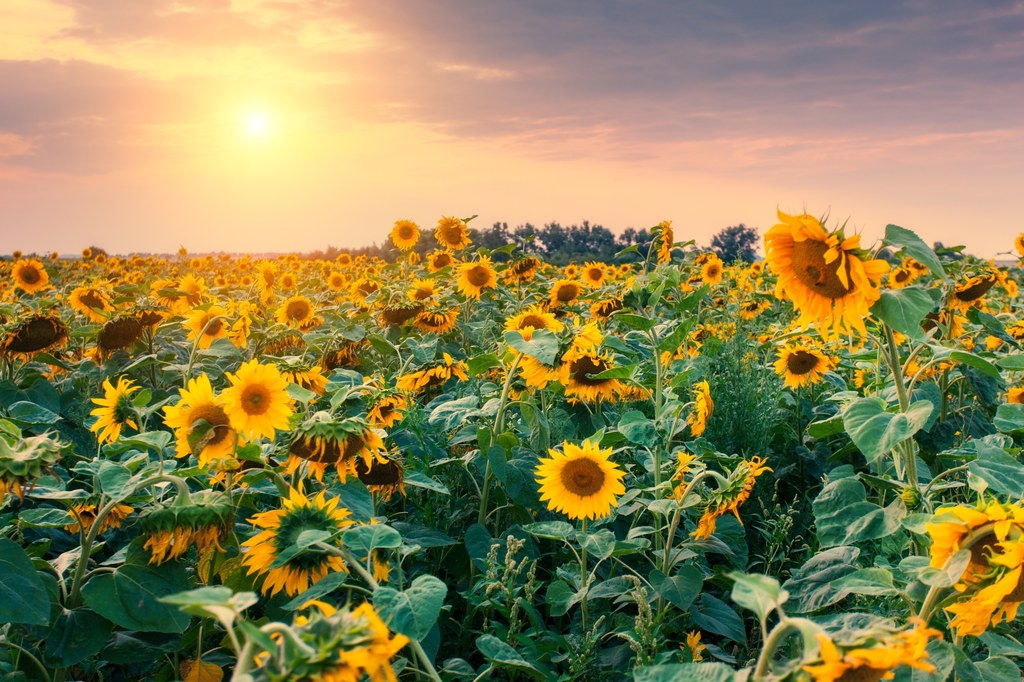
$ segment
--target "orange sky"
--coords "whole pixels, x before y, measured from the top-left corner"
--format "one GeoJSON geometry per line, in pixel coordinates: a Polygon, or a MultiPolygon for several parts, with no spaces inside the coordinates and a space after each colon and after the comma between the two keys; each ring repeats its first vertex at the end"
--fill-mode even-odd
{"type": "Polygon", "coordinates": [[[191,250],[291,251],[382,242],[395,219],[410,218],[430,228],[441,215],[479,215],[478,224],[591,220],[617,231],[671,219],[679,236],[704,243],[722,227],[740,222],[768,229],[777,209],[824,214],[862,230],[870,243],[890,221],[989,258],[1008,249],[1021,229],[1024,167],[1024,5],[1016,2],[942,3],[865,2],[852,7],[803,0],[772,9],[755,2],[589,1],[499,3],[443,0],[358,2],[264,0],[5,0],[0,11],[0,250],[75,252],[92,243],[113,252],[191,250]]]}

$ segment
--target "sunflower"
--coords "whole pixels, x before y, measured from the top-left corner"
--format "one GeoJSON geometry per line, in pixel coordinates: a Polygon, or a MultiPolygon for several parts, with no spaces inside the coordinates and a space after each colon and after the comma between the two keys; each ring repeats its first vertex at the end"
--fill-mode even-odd
{"type": "Polygon", "coordinates": [[[399,393],[381,393],[374,401],[367,414],[367,420],[371,425],[381,428],[390,428],[396,423],[401,421],[408,406],[408,402],[405,396],[399,393]]]}
{"type": "Polygon", "coordinates": [[[583,293],[583,287],[580,282],[570,279],[560,279],[555,282],[550,289],[549,300],[551,306],[555,307],[572,303],[583,293]]]}
{"type": "MultiPolygon", "coordinates": [[[[65,530],[70,533],[88,533],[96,519],[97,508],[95,504],[80,503],[73,505],[69,512],[74,519],[73,523],[65,525],[65,530]]],[[[124,520],[135,510],[130,505],[118,504],[111,509],[101,523],[98,533],[103,533],[110,529],[120,528],[124,520]]]]}
{"type": "Polygon", "coordinates": [[[14,493],[21,501],[26,490],[34,487],[36,480],[46,473],[52,473],[52,468],[60,459],[69,446],[48,434],[22,438],[16,428],[13,435],[7,431],[0,432],[0,505],[4,502],[8,493],[14,493]],[[16,436],[11,442],[8,438],[9,434],[16,436]]]}
{"type": "Polygon", "coordinates": [[[42,351],[65,342],[69,333],[68,327],[58,318],[49,316],[33,316],[22,322],[7,333],[0,345],[0,352],[22,353],[24,354],[42,351]]]}
{"type": "Polygon", "coordinates": [[[214,340],[228,337],[230,325],[226,319],[227,311],[224,307],[215,304],[207,307],[194,309],[188,316],[184,322],[184,326],[189,329],[188,340],[197,342],[200,349],[208,349],[214,340]]]}
{"type": "Polygon", "coordinates": [[[584,264],[581,273],[581,278],[582,282],[592,288],[600,287],[604,282],[607,276],[607,270],[605,265],[598,262],[591,261],[584,264]]]}
{"type": "Polygon", "coordinates": [[[94,323],[103,323],[108,318],[106,314],[114,309],[109,296],[104,290],[94,287],[77,287],[68,295],[68,302],[72,309],[81,314],[94,323]]]}
{"type": "Polygon", "coordinates": [[[1024,258],[1024,231],[1015,238],[1014,243],[1015,248],[1022,258],[1024,258]]]}
{"type": "Polygon", "coordinates": [[[278,278],[278,286],[283,290],[297,290],[299,278],[294,272],[285,272],[278,278]]]}
{"type": "Polygon", "coordinates": [[[459,250],[463,249],[471,243],[467,225],[463,220],[453,217],[442,217],[439,221],[435,229],[434,235],[437,242],[441,245],[448,249],[455,250],[459,250]]]}
{"type": "Polygon", "coordinates": [[[444,251],[434,251],[427,255],[427,264],[428,270],[432,273],[457,264],[457,260],[450,252],[444,251]]]}
{"type": "Polygon", "coordinates": [[[491,264],[490,258],[486,256],[475,262],[467,262],[460,265],[458,269],[459,275],[458,290],[469,298],[479,299],[483,290],[487,288],[495,288],[497,284],[497,276],[491,264]]]}
{"type": "Polygon", "coordinates": [[[291,435],[288,448],[289,458],[286,472],[293,473],[303,462],[307,462],[314,476],[321,481],[328,465],[335,465],[340,478],[344,480],[353,469],[354,461],[361,458],[367,462],[376,459],[385,459],[383,442],[379,434],[364,420],[353,417],[337,420],[328,412],[320,410],[295,427],[291,435]]]}
{"type": "Polygon", "coordinates": [[[533,331],[542,329],[556,333],[561,331],[564,327],[563,323],[557,320],[554,314],[545,311],[541,305],[536,304],[529,307],[522,312],[507,319],[503,331],[518,331],[525,340],[531,340],[533,331]]]}
{"type": "Polygon", "coordinates": [[[300,295],[295,295],[284,301],[281,305],[276,316],[277,321],[290,327],[307,331],[316,325],[316,317],[312,302],[307,297],[300,295]]]}
{"type": "Polygon", "coordinates": [[[677,502],[683,503],[683,495],[687,486],[686,481],[686,476],[697,466],[701,466],[701,464],[696,456],[681,450],[677,453],[677,459],[676,470],[671,480],[677,482],[673,489],[673,495],[677,502]]]}
{"type": "Polygon", "coordinates": [[[29,294],[34,294],[50,287],[49,277],[42,262],[37,259],[21,259],[16,262],[11,272],[15,287],[19,288],[29,294]]]}
{"type": "Polygon", "coordinates": [[[438,291],[433,280],[429,279],[415,279],[407,292],[407,296],[410,301],[424,305],[435,305],[438,291]]]}
{"type": "Polygon", "coordinates": [[[622,299],[606,299],[595,303],[591,305],[590,310],[591,317],[600,320],[608,319],[612,314],[624,308],[622,299]]]}
{"type": "Polygon", "coordinates": [[[293,411],[293,401],[287,392],[288,382],[274,365],[262,365],[255,359],[242,364],[236,374],[225,374],[232,385],[222,391],[223,407],[229,418],[231,428],[250,438],[265,437],[273,439],[276,429],[287,429],[293,411]]]}
{"type": "Polygon", "coordinates": [[[215,396],[210,380],[205,373],[190,380],[186,388],[178,389],[180,400],[176,405],[164,407],[164,422],[174,433],[177,440],[177,456],[182,458],[195,453],[200,466],[216,465],[232,455],[239,440],[237,432],[232,428],[222,400],[215,396]]]}
{"type": "Polygon", "coordinates": [[[100,444],[117,441],[124,427],[139,429],[134,419],[135,412],[130,395],[139,389],[132,380],[123,376],[118,378],[116,386],[111,384],[109,378],[103,381],[104,397],[91,399],[93,403],[100,406],[91,411],[90,415],[98,418],[89,429],[93,432],[98,432],[97,438],[100,444]]]}
{"type": "Polygon", "coordinates": [[[712,253],[712,257],[707,260],[701,267],[701,281],[705,284],[714,285],[720,283],[724,276],[724,265],[720,258],[716,255],[712,253]]]}
{"type": "Polygon", "coordinates": [[[813,385],[818,383],[824,378],[824,374],[834,366],[834,361],[823,353],[816,349],[802,344],[784,345],[778,350],[777,359],[774,365],[775,373],[785,378],[785,385],[794,389],[807,385],[813,385]]]}
{"type": "Polygon", "coordinates": [[[418,224],[410,220],[398,220],[394,224],[390,234],[391,239],[396,248],[403,250],[411,249],[418,242],[420,235],[418,224]]]}
{"type": "Polygon", "coordinates": [[[417,391],[442,385],[453,376],[464,382],[468,380],[468,367],[464,361],[456,361],[447,353],[443,353],[443,361],[431,367],[397,377],[396,382],[397,388],[406,391],[417,391]]]}
{"type": "Polygon", "coordinates": [[[326,281],[328,288],[337,292],[342,291],[349,282],[348,276],[343,273],[336,271],[332,271],[327,276],[326,281]]]}
{"type": "Polygon", "coordinates": [[[378,316],[378,321],[382,327],[398,327],[415,318],[424,310],[424,304],[416,303],[400,300],[396,303],[389,303],[382,308],[378,316]]]}
{"type": "Polygon", "coordinates": [[[680,645],[680,648],[689,655],[688,660],[691,662],[699,662],[704,660],[703,652],[708,648],[701,641],[701,637],[702,633],[698,630],[694,630],[687,634],[685,645],[680,645]]]}
{"type": "Polygon", "coordinates": [[[659,264],[668,263],[671,259],[671,255],[674,243],[674,233],[670,220],[664,220],[655,229],[655,238],[657,253],[657,261],[659,264]]]}
{"type": "Polygon", "coordinates": [[[902,632],[873,637],[852,646],[844,646],[842,652],[833,640],[824,634],[816,635],[819,646],[815,663],[803,666],[803,671],[809,674],[814,682],[852,682],[856,680],[870,681],[893,678],[892,671],[904,665],[929,673],[934,672],[935,668],[928,660],[926,648],[930,638],[941,638],[940,631],[928,628],[921,621],[915,621],[912,627],[902,632]]]}
{"type": "Polygon", "coordinates": [[[441,334],[445,333],[454,329],[459,313],[459,309],[449,309],[451,310],[424,311],[418,314],[414,320],[414,324],[419,330],[441,334]]]}
{"type": "Polygon", "coordinates": [[[318,396],[323,396],[326,392],[328,378],[324,375],[321,367],[302,362],[282,362],[278,363],[279,369],[286,380],[314,393],[314,397],[310,398],[310,402],[314,402],[318,396]]]}
{"type": "Polygon", "coordinates": [[[383,457],[365,458],[361,457],[354,459],[354,470],[357,477],[370,491],[379,495],[382,500],[389,501],[396,491],[405,496],[404,477],[404,464],[400,458],[390,453],[385,452],[383,457]]]}
{"type": "Polygon", "coordinates": [[[598,350],[593,349],[573,355],[571,359],[564,361],[559,370],[559,380],[565,388],[566,398],[581,400],[585,402],[594,402],[598,400],[615,401],[622,391],[622,383],[616,378],[596,378],[592,376],[614,368],[610,354],[600,354],[598,350]]]}
{"type": "Polygon", "coordinates": [[[205,490],[190,494],[186,499],[179,496],[171,505],[155,506],[145,511],[138,521],[146,541],[143,546],[150,554],[149,563],[157,565],[180,558],[191,546],[196,546],[200,556],[200,565],[207,564],[214,551],[224,551],[220,543],[226,537],[234,521],[235,510],[229,495],[218,491],[205,490]]]}
{"type": "Polygon", "coordinates": [[[846,238],[841,228],[829,234],[818,220],[809,215],[792,216],[779,211],[780,223],[771,228],[765,237],[767,263],[778,276],[776,297],[792,300],[799,314],[798,325],[816,324],[827,337],[830,328],[837,333],[858,331],[862,335],[866,335],[864,320],[873,304],[880,298],[879,281],[890,267],[883,259],[867,260],[860,248],[860,235],[846,238]]]}
{"type": "Polygon", "coordinates": [[[894,289],[900,289],[909,286],[918,277],[918,273],[913,269],[903,266],[899,266],[889,272],[888,279],[889,286],[894,289]]]}
{"type": "Polygon", "coordinates": [[[701,381],[696,384],[693,389],[694,401],[693,407],[687,419],[690,429],[691,435],[695,437],[702,435],[706,428],[707,423],[713,412],[714,404],[710,394],[710,388],[707,381],[701,381]]]}
{"type": "Polygon", "coordinates": [[[360,277],[351,285],[350,294],[353,302],[363,306],[367,305],[367,299],[377,293],[380,289],[380,284],[376,281],[367,277],[360,277]]]}
{"type": "Polygon", "coordinates": [[[340,347],[329,351],[325,353],[322,360],[324,368],[330,371],[339,368],[351,368],[358,367],[360,362],[359,357],[360,353],[370,344],[364,339],[360,341],[347,341],[340,347]]]}
{"type": "Polygon", "coordinates": [[[81,252],[81,256],[82,260],[90,260],[93,256],[93,249],[90,247],[85,247],[81,252]]]}
{"type": "Polygon", "coordinates": [[[587,440],[580,445],[564,441],[562,453],[549,448],[549,457],[540,460],[535,470],[536,480],[540,485],[541,501],[546,502],[550,510],[566,514],[571,519],[596,519],[608,515],[617,503],[617,497],[626,491],[622,481],[625,471],[609,459],[613,448],[601,449],[598,443],[587,440]]]}
{"type": "Polygon", "coordinates": [[[730,512],[739,520],[741,520],[737,509],[750,497],[757,478],[765,472],[773,470],[765,466],[765,460],[759,457],[754,457],[749,460],[742,460],[709,499],[695,531],[691,535],[696,539],[708,539],[714,534],[718,518],[730,512]]]}
{"type": "Polygon", "coordinates": [[[1010,387],[1008,390],[1006,399],[1008,403],[1017,404],[1024,404],[1024,385],[1019,387],[1010,387]]]}
{"type": "Polygon", "coordinates": [[[324,491],[311,500],[292,487],[287,499],[282,499],[282,508],[256,514],[248,521],[261,531],[241,545],[246,548],[241,564],[248,568],[248,575],[264,576],[261,592],[273,596],[283,589],[288,596],[294,596],[325,577],[330,572],[347,571],[344,560],[315,547],[306,547],[294,552],[299,536],[306,531],[324,531],[332,534],[325,542],[336,547],[342,546],[339,531],[351,525],[348,509],[339,506],[338,498],[327,499],[324,491]]]}

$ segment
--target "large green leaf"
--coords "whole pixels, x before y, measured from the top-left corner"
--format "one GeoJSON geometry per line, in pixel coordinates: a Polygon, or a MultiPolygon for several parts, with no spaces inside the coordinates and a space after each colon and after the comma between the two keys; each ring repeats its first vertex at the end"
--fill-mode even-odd
{"type": "Polygon", "coordinates": [[[1021,499],[1024,495],[1024,466],[1014,457],[1002,449],[980,440],[974,440],[977,458],[967,466],[970,472],[985,481],[992,490],[1015,499],[1021,499]]]}
{"type": "Polygon", "coordinates": [[[656,569],[650,574],[650,582],[660,596],[682,611],[688,611],[700,592],[703,584],[703,575],[695,566],[686,565],[681,567],[677,573],[670,577],[666,576],[660,571],[656,569]]]}
{"type": "Polygon", "coordinates": [[[907,255],[929,268],[933,274],[946,281],[949,279],[941,262],[934,251],[915,232],[890,223],[886,228],[884,240],[889,245],[899,247],[907,255]]]}
{"type": "Polygon", "coordinates": [[[824,547],[838,546],[886,537],[899,529],[906,512],[905,506],[898,499],[885,508],[867,501],[865,488],[857,478],[847,477],[832,481],[822,490],[812,504],[819,543],[824,547]]]}
{"type": "Polygon", "coordinates": [[[746,644],[746,634],[742,620],[735,610],[726,603],[707,593],[703,593],[694,608],[690,610],[690,614],[693,621],[700,629],[721,635],[735,642],[742,644],[746,644]]]}
{"type": "Polygon", "coordinates": [[[771,611],[785,603],[789,596],[776,579],[769,576],[734,572],[727,575],[734,580],[731,596],[733,601],[756,614],[760,621],[764,622],[771,611]]]}
{"type": "Polygon", "coordinates": [[[724,664],[720,663],[678,663],[664,664],[638,668],[634,670],[633,675],[634,682],[677,682],[681,681],[692,682],[734,682],[737,678],[736,672],[724,664]]]}
{"type": "Polygon", "coordinates": [[[378,587],[373,593],[373,604],[391,629],[418,640],[424,639],[437,621],[447,593],[447,587],[444,582],[432,575],[421,575],[414,580],[406,590],[401,591],[388,587],[378,587]]]}
{"type": "Polygon", "coordinates": [[[0,538],[0,622],[22,623],[33,625],[43,625],[49,622],[50,608],[50,600],[43,581],[29,558],[19,544],[5,538],[0,538]]]}
{"type": "Polygon", "coordinates": [[[847,404],[842,411],[843,422],[849,436],[871,463],[891,450],[899,443],[911,437],[925,426],[934,408],[933,404],[926,400],[917,401],[910,405],[906,413],[888,411],[885,402],[879,398],[873,396],[855,400],[847,404]]]}
{"type": "Polygon", "coordinates": [[[513,648],[493,635],[485,634],[477,638],[476,643],[479,650],[487,661],[498,667],[507,667],[521,672],[525,672],[539,679],[544,679],[545,675],[535,666],[526,660],[513,648]]]}
{"type": "Polygon", "coordinates": [[[66,667],[74,665],[99,652],[107,642],[113,627],[112,623],[90,610],[82,608],[73,610],[63,610],[46,637],[46,652],[48,657],[58,660],[62,666],[66,667]]]}
{"type": "Polygon", "coordinates": [[[112,572],[99,574],[90,579],[82,589],[82,594],[87,605],[99,614],[125,629],[149,632],[180,633],[186,629],[191,619],[174,605],[163,603],[161,598],[188,590],[189,586],[185,567],[177,562],[169,562],[159,566],[127,564],[112,572]]]}
{"type": "Polygon", "coordinates": [[[820,610],[843,599],[849,593],[832,587],[834,582],[856,572],[858,568],[855,563],[861,551],[855,547],[844,546],[828,549],[817,554],[810,559],[781,586],[790,593],[787,610],[796,613],[808,613],[820,610]]]}
{"type": "Polygon", "coordinates": [[[908,336],[916,338],[921,336],[923,332],[921,325],[927,314],[932,311],[936,302],[931,291],[918,286],[911,286],[903,289],[893,290],[883,290],[878,301],[872,306],[871,313],[883,321],[890,327],[908,336]]]}
{"type": "Polygon", "coordinates": [[[993,423],[997,430],[1003,433],[1016,433],[1024,431],[1024,404],[1014,403],[1003,403],[998,406],[993,423]]]}
{"type": "Polygon", "coordinates": [[[504,337],[507,344],[516,350],[534,358],[545,365],[553,365],[559,353],[559,346],[558,337],[550,331],[541,329],[533,331],[530,340],[524,339],[521,333],[513,330],[505,333],[504,337]]]}

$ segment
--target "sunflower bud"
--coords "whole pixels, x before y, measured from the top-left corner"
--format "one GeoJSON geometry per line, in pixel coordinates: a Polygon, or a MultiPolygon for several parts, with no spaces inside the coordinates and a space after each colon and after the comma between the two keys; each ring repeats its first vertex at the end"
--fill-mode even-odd
{"type": "Polygon", "coordinates": [[[3,434],[0,438],[0,504],[5,499],[8,492],[12,492],[22,500],[26,486],[30,489],[41,476],[60,460],[62,454],[69,446],[45,434],[28,438],[14,437],[12,431],[18,430],[9,423],[0,419],[0,424],[4,425],[3,434]]]}
{"type": "Polygon", "coordinates": [[[921,495],[919,489],[912,487],[907,487],[901,492],[900,496],[905,504],[908,511],[913,511],[920,508],[921,500],[921,495]]]}

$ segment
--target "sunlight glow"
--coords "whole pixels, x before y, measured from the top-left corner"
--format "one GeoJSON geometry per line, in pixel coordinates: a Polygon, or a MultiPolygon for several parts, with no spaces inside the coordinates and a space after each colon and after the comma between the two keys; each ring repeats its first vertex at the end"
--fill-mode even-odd
{"type": "Polygon", "coordinates": [[[258,138],[264,137],[270,132],[271,126],[271,121],[268,115],[263,111],[255,110],[247,113],[244,120],[244,125],[245,131],[249,137],[258,138]]]}

